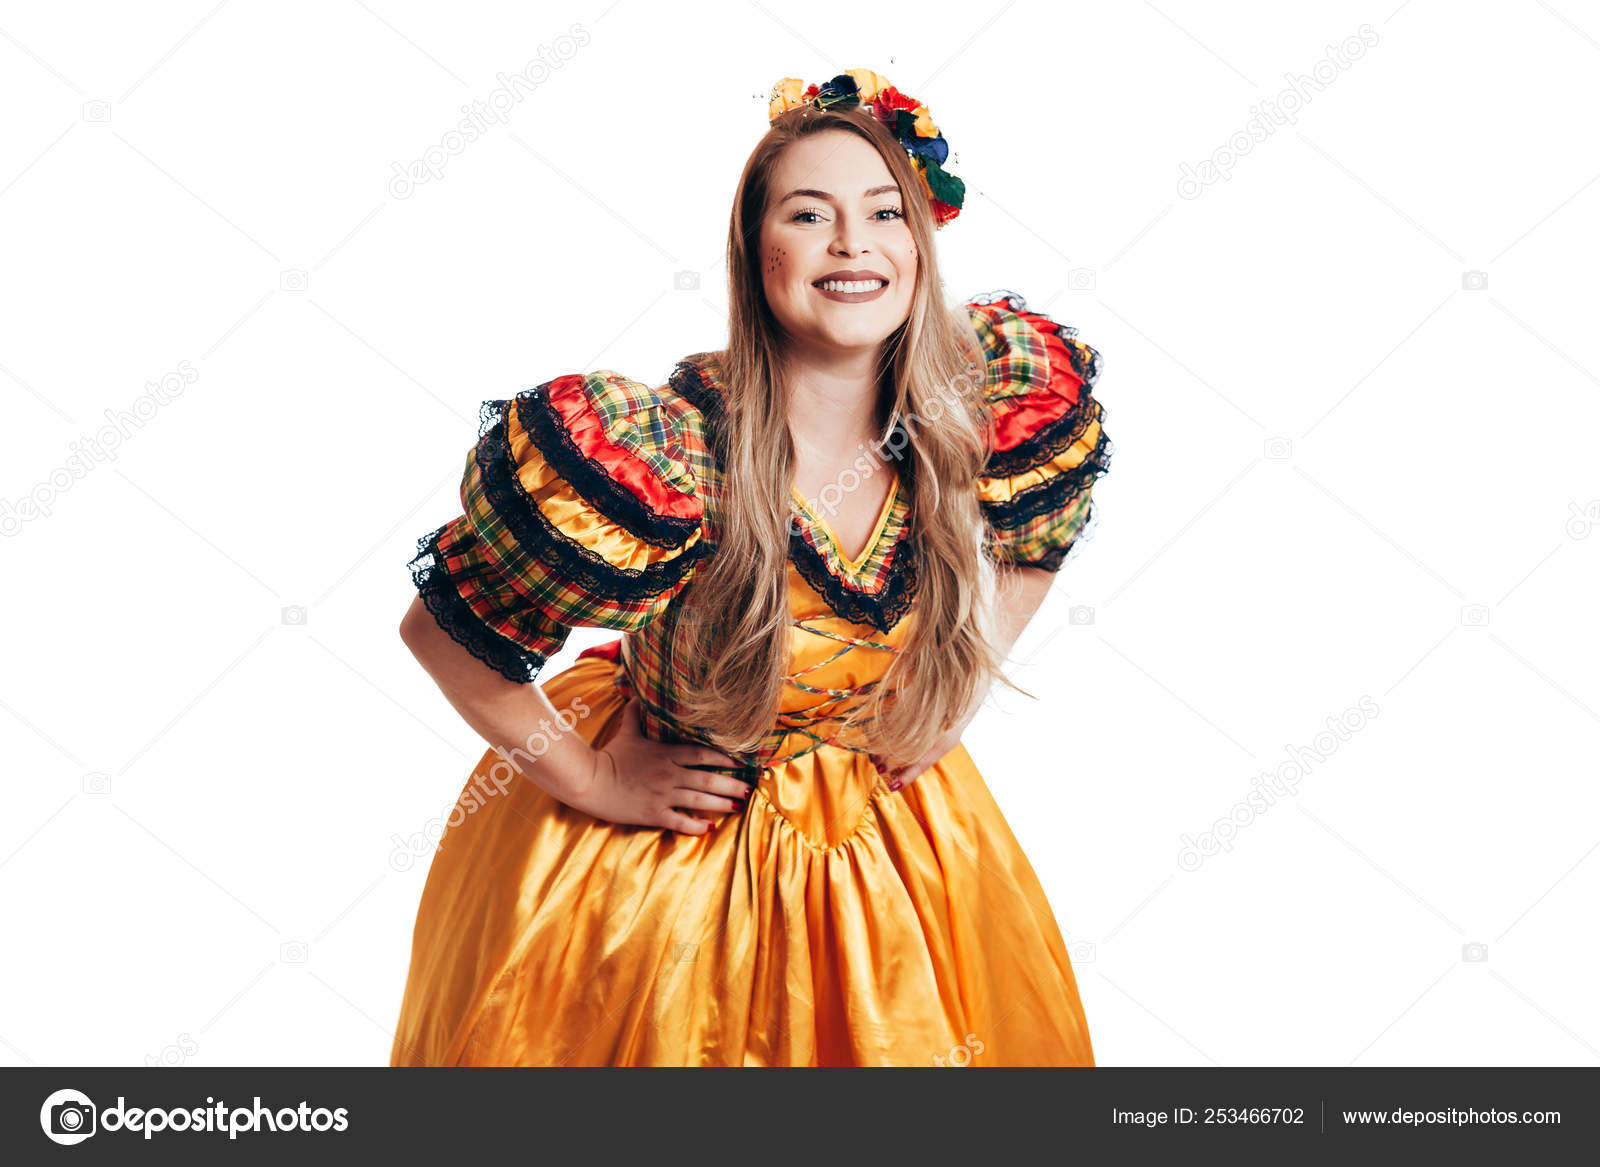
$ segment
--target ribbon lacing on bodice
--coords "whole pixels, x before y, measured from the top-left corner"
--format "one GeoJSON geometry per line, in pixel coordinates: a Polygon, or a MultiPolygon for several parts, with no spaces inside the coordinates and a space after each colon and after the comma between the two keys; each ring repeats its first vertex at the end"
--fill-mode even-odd
{"type": "Polygon", "coordinates": [[[799,672],[785,675],[785,681],[803,692],[821,695],[827,699],[808,708],[781,713],[776,726],[785,736],[797,733],[812,740],[812,745],[786,757],[768,762],[768,766],[795,760],[827,745],[865,754],[870,752],[864,747],[840,741],[838,737],[848,716],[866,705],[866,701],[857,701],[840,713],[818,713],[829,702],[868,695],[877,687],[879,680],[848,688],[837,688],[811,685],[800,679],[805,674],[830,665],[858,647],[863,646],[893,653],[898,651],[897,646],[867,638],[849,636],[825,628],[813,626],[807,619],[794,620],[792,624],[812,634],[841,642],[843,646],[831,655],[799,672]],[[823,722],[839,722],[841,727],[828,737],[819,736],[809,727],[823,722]]]}
{"type": "MultiPolygon", "coordinates": [[[[822,698],[811,706],[779,713],[772,735],[774,748],[795,734],[811,740],[808,746],[781,757],[768,757],[764,763],[749,762],[740,767],[740,774],[753,782],[763,770],[772,769],[829,746],[872,757],[868,747],[840,740],[848,716],[864,707],[868,696],[878,687],[879,679],[846,688],[813,685],[802,679],[805,675],[832,664],[861,646],[897,654],[898,646],[869,638],[846,635],[812,623],[816,617],[792,620],[792,625],[811,634],[840,642],[840,647],[825,658],[794,673],[785,674],[784,681],[799,690],[822,698]],[[822,712],[827,705],[853,698],[859,698],[840,711],[822,712]],[[813,728],[828,723],[839,723],[832,733],[824,737],[813,728]]],[[[636,697],[658,718],[672,728],[685,740],[705,740],[698,734],[649,701],[632,684],[620,658],[621,639],[583,650],[578,657],[599,657],[619,663],[614,684],[626,699],[636,697]]]]}

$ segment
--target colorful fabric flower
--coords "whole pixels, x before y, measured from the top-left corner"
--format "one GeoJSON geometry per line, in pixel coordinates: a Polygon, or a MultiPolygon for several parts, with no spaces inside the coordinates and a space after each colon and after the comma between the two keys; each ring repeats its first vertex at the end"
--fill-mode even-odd
{"type": "Polygon", "coordinates": [[[822,83],[806,84],[802,78],[783,78],[773,86],[769,106],[769,124],[797,107],[809,104],[819,108],[863,106],[871,110],[906,150],[920,178],[934,215],[936,229],[956,218],[964,202],[964,182],[944,168],[949,156],[949,146],[933,121],[928,107],[894,87],[886,78],[868,69],[850,69],[822,83]]]}

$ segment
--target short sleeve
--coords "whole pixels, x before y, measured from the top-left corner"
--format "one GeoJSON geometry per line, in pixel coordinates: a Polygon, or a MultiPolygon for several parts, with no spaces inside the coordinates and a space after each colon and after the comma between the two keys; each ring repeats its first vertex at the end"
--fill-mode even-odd
{"type": "Polygon", "coordinates": [[[993,448],[977,484],[992,554],[996,560],[1058,572],[1093,526],[1093,487],[1097,478],[1109,471],[1113,447],[1103,425],[1104,409],[1093,393],[1101,365],[1100,353],[1076,337],[1076,330],[1027,309],[1022,298],[1008,291],[970,299],[965,306],[985,356],[987,376],[985,394],[994,431],[993,448]]]}
{"type": "Polygon", "coordinates": [[[678,426],[655,390],[610,370],[559,377],[506,400],[486,401],[480,409],[479,438],[467,455],[460,490],[462,514],[420,538],[409,566],[414,584],[437,623],[481,661],[513,682],[531,682],[576,625],[636,631],[658,616],[688,583],[695,563],[707,553],[701,492],[678,426]]]}

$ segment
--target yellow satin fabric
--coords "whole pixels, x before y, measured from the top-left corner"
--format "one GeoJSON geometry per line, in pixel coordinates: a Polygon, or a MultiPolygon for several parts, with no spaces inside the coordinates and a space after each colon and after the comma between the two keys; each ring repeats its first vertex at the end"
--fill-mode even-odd
{"type": "MultiPolygon", "coordinates": [[[[642,571],[656,562],[675,558],[699,542],[702,533],[696,529],[681,545],[664,548],[644,541],[602,514],[543,458],[513,409],[508,411],[507,437],[520,486],[547,519],[562,535],[597,555],[618,570],[642,571]]],[[[469,466],[476,456],[469,453],[469,466]]]]}
{"type": "MultiPolygon", "coordinates": [[[[432,863],[417,917],[409,973],[391,1056],[394,1066],[935,1066],[1093,1066],[1090,1037],[1065,944],[1039,881],[964,747],[959,745],[907,787],[892,793],[866,756],[829,744],[764,772],[744,811],[706,816],[716,824],[703,836],[604,822],[560,803],[525,778],[505,782],[506,764],[488,750],[469,779],[432,863]]],[[[573,731],[599,746],[617,730],[623,704],[616,663],[587,657],[541,684],[558,711],[580,699],[590,710],[573,731]]],[[[839,645],[796,627],[794,670],[816,687],[847,688],[887,666],[891,653],[863,647],[808,672],[839,645]]],[[[838,618],[791,568],[793,615],[811,624],[883,641],[882,633],[838,618]]],[[[792,710],[820,699],[790,687],[782,705],[792,710]]],[[[904,619],[887,640],[903,639],[904,619]]]]}
{"type": "Polygon", "coordinates": [[[1049,461],[1019,474],[1007,477],[980,477],[976,490],[981,501],[995,503],[1008,502],[1022,492],[1062,473],[1077,468],[1095,449],[1101,435],[1101,423],[1096,419],[1090,422],[1080,437],[1071,445],[1049,461]]]}

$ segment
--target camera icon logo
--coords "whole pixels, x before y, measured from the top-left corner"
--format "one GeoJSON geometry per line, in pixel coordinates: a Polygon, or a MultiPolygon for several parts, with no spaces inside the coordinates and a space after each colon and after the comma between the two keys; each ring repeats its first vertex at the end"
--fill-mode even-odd
{"type": "Polygon", "coordinates": [[[41,1127],[48,1138],[60,1145],[75,1145],[94,1135],[97,1129],[97,1107],[82,1091],[63,1089],[51,1093],[42,1104],[40,1115],[41,1127]]]}
{"type": "Polygon", "coordinates": [[[689,270],[681,270],[674,273],[674,289],[682,291],[700,289],[700,276],[697,271],[689,270]]]}
{"type": "Polygon", "coordinates": [[[1462,276],[1462,289],[1471,291],[1484,290],[1488,287],[1488,273],[1480,270],[1470,270],[1464,272],[1462,276]]]}
{"type": "Polygon", "coordinates": [[[1565,530],[1569,537],[1576,539],[1586,539],[1596,525],[1600,525],[1600,501],[1590,501],[1586,507],[1581,508],[1573,503],[1568,503],[1568,511],[1572,516],[1565,525],[1565,530]]]}

